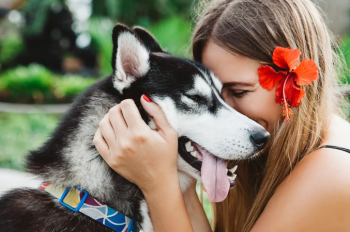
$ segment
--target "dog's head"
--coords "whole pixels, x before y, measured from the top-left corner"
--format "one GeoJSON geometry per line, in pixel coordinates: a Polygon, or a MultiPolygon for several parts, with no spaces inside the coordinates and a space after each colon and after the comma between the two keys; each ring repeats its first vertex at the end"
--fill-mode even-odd
{"type": "MultiPolygon", "coordinates": [[[[192,61],[172,56],[162,50],[157,41],[144,29],[137,27],[132,30],[118,23],[113,30],[113,41],[114,45],[112,62],[113,68],[113,85],[121,93],[124,98],[132,98],[140,108],[139,100],[142,94],[146,94],[162,108],[170,124],[177,132],[179,139],[179,147],[178,168],[180,172],[202,180],[211,201],[222,201],[227,195],[230,185],[227,175],[227,161],[251,158],[266,144],[270,134],[260,125],[234,110],[223,101],[220,94],[222,86],[220,82],[210,71],[200,64],[192,61]]],[[[143,113],[143,117],[150,126],[154,127],[153,120],[143,113]]]]}

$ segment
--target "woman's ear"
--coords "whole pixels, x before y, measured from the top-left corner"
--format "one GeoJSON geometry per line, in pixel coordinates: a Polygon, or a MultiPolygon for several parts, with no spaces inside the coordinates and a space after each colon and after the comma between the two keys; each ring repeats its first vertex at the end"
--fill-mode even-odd
{"type": "Polygon", "coordinates": [[[143,44],[134,32],[124,25],[118,23],[114,28],[112,33],[113,47],[112,65],[113,71],[113,83],[116,89],[121,93],[122,93],[124,89],[130,86],[137,78],[141,78],[145,76],[148,72],[150,68],[149,59],[150,52],[147,47],[143,44]]]}

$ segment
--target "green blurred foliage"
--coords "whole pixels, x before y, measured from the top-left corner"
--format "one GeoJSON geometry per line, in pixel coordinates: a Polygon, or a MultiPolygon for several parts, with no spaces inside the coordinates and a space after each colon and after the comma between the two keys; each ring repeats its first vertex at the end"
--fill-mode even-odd
{"type": "Polygon", "coordinates": [[[41,92],[43,94],[49,92],[52,85],[52,76],[51,72],[42,66],[37,64],[33,64],[26,67],[20,66],[12,70],[7,71],[1,75],[0,80],[0,90],[5,89],[9,90],[13,94],[17,95],[22,94],[27,96],[31,96],[37,92],[41,92]]]}
{"type": "Polygon", "coordinates": [[[149,28],[150,32],[154,35],[164,50],[176,56],[190,58],[191,54],[190,46],[192,30],[191,32],[191,22],[180,17],[173,17],[160,21],[153,26],[149,28]]]}
{"type": "Polygon", "coordinates": [[[10,34],[6,34],[1,38],[0,39],[0,64],[5,64],[13,60],[24,48],[24,46],[22,38],[20,35],[12,33],[11,34],[9,33],[10,34]]]}
{"type": "MultiPolygon", "coordinates": [[[[92,17],[103,18],[108,18],[115,22],[121,22],[131,26],[136,25],[140,25],[145,27],[149,27],[160,20],[171,17],[181,17],[190,20],[191,14],[194,6],[198,0],[150,0],[136,1],[138,2],[127,0],[92,0],[91,4],[92,8],[92,17]]],[[[48,16],[48,10],[56,5],[67,8],[66,0],[27,0],[24,6],[20,9],[27,17],[28,22],[29,22],[23,30],[27,35],[39,34],[42,31],[48,16]]]]}
{"type": "Polygon", "coordinates": [[[0,113],[0,167],[20,170],[24,170],[24,157],[30,149],[35,149],[47,140],[48,136],[55,128],[59,120],[60,116],[54,115],[32,114],[18,114],[0,113]]]}
{"type": "Polygon", "coordinates": [[[66,75],[63,77],[57,78],[53,78],[53,90],[56,97],[61,98],[66,98],[71,99],[83,91],[92,84],[96,82],[98,80],[95,78],[90,78],[82,77],[78,75],[66,75]]]}
{"type": "Polygon", "coordinates": [[[0,99],[1,99],[13,102],[27,102],[31,103],[33,101],[37,103],[70,102],[76,95],[80,93],[97,80],[94,78],[86,78],[79,76],[69,76],[60,77],[39,64],[32,64],[26,67],[19,66],[14,69],[9,70],[0,75],[0,99]]]}
{"type": "MultiPolygon", "coordinates": [[[[162,20],[150,27],[146,27],[156,38],[164,50],[174,55],[187,58],[190,58],[191,25],[190,21],[184,19],[180,17],[174,17],[162,20]]],[[[89,21],[89,26],[88,33],[90,34],[94,48],[98,54],[98,63],[102,75],[109,75],[112,71],[112,66],[111,62],[113,45],[111,36],[113,28],[115,24],[110,19],[104,18],[91,18],[89,21]]]]}
{"type": "Polygon", "coordinates": [[[350,84],[350,47],[350,35],[346,35],[342,40],[341,47],[341,51],[344,57],[344,59],[346,63],[346,67],[343,68],[343,73],[341,77],[342,78],[341,81],[343,84],[350,84]]]}
{"type": "Polygon", "coordinates": [[[62,6],[65,6],[64,0],[27,0],[24,6],[20,9],[27,17],[28,22],[26,23],[26,27],[22,29],[23,33],[26,35],[35,35],[41,32],[42,31],[47,19],[49,9],[56,4],[58,4],[62,6]]]}
{"type": "Polygon", "coordinates": [[[90,18],[89,22],[89,26],[88,33],[90,34],[92,43],[95,47],[96,52],[98,55],[98,63],[101,75],[109,75],[112,71],[112,67],[111,62],[113,45],[112,40],[112,30],[115,24],[109,19],[105,18],[90,18]]]}
{"type": "Polygon", "coordinates": [[[140,25],[146,27],[148,27],[162,19],[176,16],[184,18],[188,20],[190,19],[191,12],[192,8],[191,6],[197,1],[193,0],[150,0],[136,1],[138,2],[127,0],[93,0],[92,3],[92,16],[106,16],[114,21],[121,22],[131,26],[136,25],[140,25]]]}
{"type": "MultiPolygon", "coordinates": [[[[92,39],[92,44],[86,49],[90,49],[97,53],[98,67],[101,75],[107,75],[111,73],[111,54],[112,50],[111,31],[114,25],[118,22],[124,23],[129,26],[140,25],[150,30],[160,42],[164,49],[175,55],[185,57],[190,57],[189,46],[191,27],[191,16],[193,9],[193,5],[199,0],[148,0],[135,2],[127,0],[91,0],[92,14],[89,20],[89,27],[88,32],[92,39]]],[[[24,6],[19,10],[25,19],[23,24],[18,31],[21,36],[27,37],[34,36],[48,30],[45,26],[48,21],[49,15],[49,11],[55,11],[55,9],[69,9],[67,5],[68,0],[27,0],[24,6]]],[[[21,51],[25,51],[24,44],[19,35],[15,38],[6,39],[4,36],[4,49],[0,49],[0,63],[13,60],[21,51]]]]}

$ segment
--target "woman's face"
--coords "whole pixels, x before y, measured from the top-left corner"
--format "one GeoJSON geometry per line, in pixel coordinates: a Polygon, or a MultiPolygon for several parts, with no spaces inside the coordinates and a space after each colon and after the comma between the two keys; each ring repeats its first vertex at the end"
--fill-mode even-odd
{"type": "Polygon", "coordinates": [[[269,91],[261,87],[259,82],[258,69],[261,65],[257,62],[243,56],[231,53],[214,43],[209,41],[205,47],[202,54],[202,60],[203,64],[213,71],[223,84],[222,95],[224,99],[231,107],[255,121],[261,125],[272,135],[277,124],[282,117],[282,106],[275,102],[275,93],[276,89],[269,91]]]}

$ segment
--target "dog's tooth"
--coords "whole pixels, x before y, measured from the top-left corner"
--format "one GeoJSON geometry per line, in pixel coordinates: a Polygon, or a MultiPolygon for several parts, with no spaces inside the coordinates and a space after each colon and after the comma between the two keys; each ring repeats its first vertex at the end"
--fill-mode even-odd
{"type": "Polygon", "coordinates": [[[239,165],[234,166],[233,168],[229,169],[229,172],[233,173],[232,174],[237,170],[238,166],[239,165]]]}
{"type": "Polygon", "coordinates": [[[197,157],[197,152],[195,151],[189,153],[191,154],[191,155],[195,157],[197,157]]]}
{"type": "Polygon", "coordinates": [[[188,152],[194,151],[193,150],[193,146],[191,146],[191,141],[188,141],[185,145],[187,153],[188,152]]]}
{"type": "Polygon", "coordinates": [[[230,183],[234,182],[237,176],[236,174],[233,174],[233,176],[228,176],[228,179],[230,183]]]}

